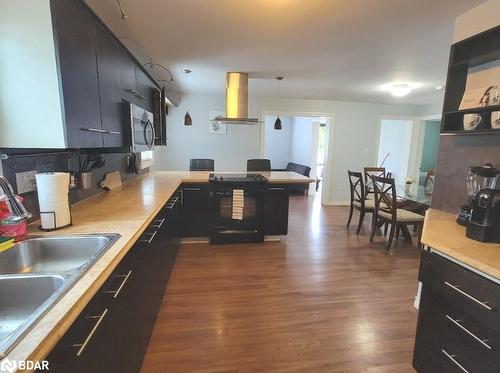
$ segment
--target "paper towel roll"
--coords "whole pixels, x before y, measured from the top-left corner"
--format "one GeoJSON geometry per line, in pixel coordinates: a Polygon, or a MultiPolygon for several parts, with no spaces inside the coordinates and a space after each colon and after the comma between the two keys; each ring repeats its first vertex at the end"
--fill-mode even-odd
{"type": "Polygon", "coordinates": [[[42,229],[55,229],[69,225],[71,221],[68,196],[70,176],[69,173],[56,172],[52,173],[40,173],[36,174],[37,189],[40,211],[42,229]]]}

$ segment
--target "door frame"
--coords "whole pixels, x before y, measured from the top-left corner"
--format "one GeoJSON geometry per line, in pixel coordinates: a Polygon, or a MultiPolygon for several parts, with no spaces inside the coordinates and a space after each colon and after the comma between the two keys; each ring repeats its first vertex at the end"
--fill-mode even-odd
{"type": "Polygon", "coordinates": [[[419,118],[416,116],[408,116],[400,115],[402,116],[388,115],[380,115],[378,125],[378,139],[376,147],[375,163],[378,168],[378,158],[380,147],[380,140],[382,124],[383,120],[394,120],[409,121],[411,122],[409,143],[410,143],[410,147],[408,157],[407,172],[406,176],[411,175],[415,175],[415,171],[414,169],[416,154],[417,154],[415,145],[417,123],[419,118]]]}
{"type": "Polygon", "coordinates": [[[266,116],[277,115],[295,117],[302,117],[323,118],[327,118],[326,128],[327,126],[327,138],[325,150],[325,159],[322,185],[321,204],[323,205],[327,205],[331,204],[329,193],[324,192],[330,190],[330,183],[332,172],[333,158],[334,134],[335,113],[319,112],[295,111],[288,111],[272,110],[270,111],[261,111],[260,121],[263,123],[260,127],[259,152],[260,159],[264,157],[265,143],[265,120],[266,116]]]}
{"type": "Polygon", "coordinates": [[[416,175],[415,175],[417,182],[420,175],[420,166],[422,161],[424,141],[425,133],[425,129],[424,122],[431,120],[438,120],[442,119],[442,113],[427,115],[418,118],[416,123],[417,125],[416,131],[416,135],[418,139],[418,142],[416,146],[415,169],[416,175]]]}

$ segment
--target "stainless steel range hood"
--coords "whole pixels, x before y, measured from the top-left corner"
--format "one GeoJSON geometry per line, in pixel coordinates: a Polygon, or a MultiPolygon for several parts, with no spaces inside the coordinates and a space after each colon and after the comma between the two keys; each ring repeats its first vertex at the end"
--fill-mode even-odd
{"type": "Polygon", "coordinates": [[[212,121],[219,123],[234,124],[251,125],[259,123],[258,118],[248,118],[248,73],[238,72],[228,72],[226,75],[226,117],[217,117],[212,121]]]}

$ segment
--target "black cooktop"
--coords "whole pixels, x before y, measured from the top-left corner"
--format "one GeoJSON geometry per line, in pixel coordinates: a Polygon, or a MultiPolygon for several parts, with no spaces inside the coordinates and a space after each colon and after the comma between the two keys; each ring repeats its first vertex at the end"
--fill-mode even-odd
{"type": "Polygon", "coordinates": [[[217,174],[211,173],[209,176],[209,181],[212,182],[239,182],[237,183],[246,182],[250,183],[257,182],[267,182],[267,178],[260,174],[217,174]]]}

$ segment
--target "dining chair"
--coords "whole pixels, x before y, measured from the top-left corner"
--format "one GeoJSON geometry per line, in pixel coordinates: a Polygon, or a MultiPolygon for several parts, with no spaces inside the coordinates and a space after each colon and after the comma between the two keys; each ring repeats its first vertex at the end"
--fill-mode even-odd
{"type": "Polygon", "coordinates": [[[409,236],[408,225],[418,225],[418,246],[420,249],[420,243],[424,217],[416,213],[399,208],[397,199],[395,182],[393,178],[389,178],[377,176],[372,176],[375,199],[374,213],[370,238],[371,243],[376,231],[379,226],[386,223],[390,224],[390,232],[386,247],[389,250],[396,232],[405,230],[409,236]]]}
{"type": "Polygon", "coordinates": [[[251,159],[247,160],[247,171],[271,171],[271,163],[269,159],[251,159]]]}
{"type": "Polygon", "coordinates": [[[214,171],[214,160],[212,159],[190,159],[190,171],[214,171]]]}
{"type": "Polygon", "coordinates": [[[347,224],[347,228],[349,228],[352,218],[354,209],[359,210],[359,219],[356,234],[360,234],[359,233],[361,229],[365,214],[374,212],[374,200],[366,200],[365,195],[365,191],[362,174],[360,172],[348,171],[348,175],[350,187],[351,202],[350,203],[350,210],[347,224]]]}
{"type": "Polygon", "coordinates": [[[364,169],[365,195],[367,199],[374,199],[373,180],[372,182],[371,176],[389,177],[386,175],[386,171],[385,167],[364,167],[364,169]]]}

